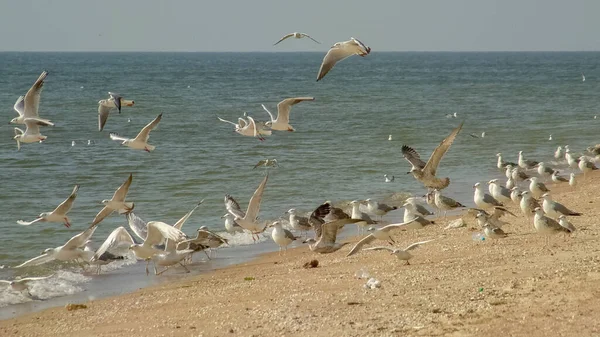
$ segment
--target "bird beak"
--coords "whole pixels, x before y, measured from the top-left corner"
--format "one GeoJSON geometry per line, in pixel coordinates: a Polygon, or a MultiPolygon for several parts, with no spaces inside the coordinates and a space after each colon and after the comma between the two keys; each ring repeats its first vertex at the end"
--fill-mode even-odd
{"type": "Polygon", "coordinates": [[[409,172],[405,173],[407,174],[411,174],[410,170],[409,172]]]}

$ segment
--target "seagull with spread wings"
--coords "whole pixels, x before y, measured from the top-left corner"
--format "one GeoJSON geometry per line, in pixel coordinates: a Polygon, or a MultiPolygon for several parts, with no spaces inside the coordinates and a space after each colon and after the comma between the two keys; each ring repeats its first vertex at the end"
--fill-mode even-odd
{"type": "Polygon", "coordinates": [[[442,158],[449,149],[458,134],[462,128],[463,124],[462,123],[452,131],[435,149],[426,163],[421,159],[419,153],[412,148],[406,145],[402,145],[402,152],[404,157],[412,166],[410,173],[412,173],[415,179],[423,183],[426,187],[440,190],[446,188],[449,184],[451,180],[447,177],[442,179],[436,178],[436,172],[442,158]]]}
{"type": "Polygon", "coordinates": [[[310,222],[315,232],[315,239],[310,238],[303,242],[308,244],[311,251],[322,254],[332,253],[340,249],[344,246],[348,244],[348,242],[340,243],[336,242],[338,231],[342,229],[347,224],[355,223],[363,221],[362,219],[353,219],[347,218],[326,222],[325,223],[325,218],[332,210],[331,203],[326,202],[313,211],[310,216],[310,222]]]}
{"type": "Polygon", "coordinates": [[[114,133],[109,134],[112,140],[121,141],[123,146],[127,146],[133,149],[142,150],[149,152],[153,151],[156,147],[154,145],[150,145],[146,142],[148,142],[150,132],[158,125],[162,118],[162,112],[151,122],[144,127],[138,134],[135,138],[131,139],[122,137],[114,133]]]}
{"type": "Polygon", "coordinates": [[[102,131],[106,123],[110,113],[112,109],[118,109],[118,112],[121,113],[121,108],[123,105],[128,106],[132,106],[136,103],[132,100],[127,100],[123,99],[121,95],[113,92],[108,92],[109,96],[109,99],[105,99],[98,101],[98,121],[99,131],[102,131]]]}
{"type": "Polygon", "coordinates": [[[257,236],[264,231],[266,226],[258,222],[258,215],[263,194],[268,178],[268,173],[262,181],[254,193],[249,202],[246,212],[242,211],[240,206],[234,198],[227,193],[224,200],[227,211],[234,216],[234,221],[240,225],[243,228],[251,232],[253,240],[256,241],[255,235],[257,236]]]}
{"type": "Polygon", "coordinates": [[[307,34],[298,32],[295,32],[287,34],[275,43],[274,42],[274,46],[287,39],[291,37],[293,37],[297,39],[301,39],[302,38],[307,37],[317,43],[320,44],[320,42],[319,42],[307,34]]]}
{"type": "Polygon", "coordinates": [[[12,119],[10,123],[15,124],[28,124],[25,122],[29,121],[38,126],[55,126],[52,122],[46,119],[40,118],[38,113],[41,94],[44,82],[48,74],[48,72],[44,70],[33,85],[28,91],[25,96],[20,96],[17,100],[14,106],[14,110],[20,115],[12,119]]]}
{"type": "Polygon", "coordinates": [[[28,283],[34,281],[39,281],[47,279],[53,276],[53,275],[42,277],[34,277],[15,279],[11,281],[5,280],[0,280],[0,285],[4,284],[10,287],[14,291],[23,293],[30,297],[33,297],[29,291],[28,283]]]}
{"type": "Polygon", "coordinates": [[[116,210],[120,213],[127,213],[132,211],[134,207],[134,202],[125,202],[125,199],[132,181],[132,173],[128,178],[115,192],[113,196],[110,200],[102,200],[102,204],[106,206],[97,214],[92,223],[91,226],[94,226],[99,223],[116,210]]]}
{"type": "Polygon", "coordinates": [[[246,115],[248,121],[242,118],[238,118],[238,123],[236,123],[217,117],[219,121],[231,124],[235,126],[234,132],[244,136],[255,137],[262,141],[266,140],[258,131],[256,123],[252,117],[246,115]]]}
{"type": "Polygon", "coordinates": [[[79,187],[80,186],[76,184],[70,196],[59,205],[51,212],[45,212],[40,214],[39,217],[32,221],[28,222],[22,220],[18,220],[17,223],[21,225],[27,226],[37,222],[59,222],[63,223],[68,229],[71,225],[70,220],[67,215],[67,214],[71,209],[76,198],[79,187]]]}
{"type": "Polygon", "coordinates": [[[376,240],[380,240],[387,241],[391,244],[394,244],[395,242],[391,236],[391,232],[400,229],[404,229],[408,228],[412,222],[417,220],[417,218],[414,218],[406,222],[395,224],[391,224],[378,229],[373,230],[372,233],[366,236],[359,241],[350,251],[347,256],[353,255],[359,252],[365,244],[369,244],[376,240]]]}
{"type": "Polygon", "coordinates": [[[366,56],[371,52],[371,48],[367,46],[357,39],[351,37],[350,40],[336,43],[331,47],[325,56],[320,67],[319,72],[317,77],[317,81],[321,80],[335,65],[336,63],[345,59],[353,55],[358,55],[362,57],[366,56]]]}
{"type": "Polygon", "coordinates": [[[428,240],[414,243],[410,245],[404,249],[388,247],[383,246],[375,247],[368,248],[364,249],[365,251],[369,250],[386,250],[391,252],[391,254],[396,256],[400,260],[406,261],[406,265],[410,265],[409,260],[414,256],[409,253],[409,251],[414,249],[418,247],[423,244],[430,242],[435,240],[431,239],[433,240],[428,240]]]}
{"type": "Polygon", "coordinates": [[[271,120],[264,124],[272,130],[287,131],[296,131],[289,123],[289,116],[292,106],[301,102],[306,101],[314,101],[314,97],[296,97],[294,98],[289,98],[285,99],[278,103],[277,107],[278,111],[277,118],[274,118],[273,114],[263,105],[262,106],[265,111],[269,114],[271,120]]]}

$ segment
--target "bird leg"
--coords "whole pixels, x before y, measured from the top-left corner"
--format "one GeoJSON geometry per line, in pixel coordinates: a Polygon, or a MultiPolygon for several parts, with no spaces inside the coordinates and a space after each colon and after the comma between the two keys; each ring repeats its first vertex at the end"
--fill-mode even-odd
{"type": "Polygon", "coordinates": [[[148,269],[149,265],[150,259],[146,259],[146,267],[145,269],[147,277],[149,274],[149,267],[148,269]]]}
{"type": "Polygon", "coordinates": [[[207,252],[206,253],[206,249],[201,250],[205,253],[209,261],[210,259],[211,261],[211,259],[207,252]]]}
{"type": "Polygon", "coordinates": [[[68,228],[70,228],[71,224],[69,223],[68,218],[65,217],[64,220],[65,221],[64,225],[68,228]]]}
{"type": "Polygon", "coordinates": [[[409,261],[407,259],[405,265],[410,265],[409,261]]]}
{"type": "Polygon", "coordinates": [[[156,267],[155,270],[155,275],[158,275],[156,276],[160,275],[169,269],[169,267],[166,267],[165,269],[160,272],[157,273],[156,267]]]}
{"type": "Polygon", "coordinates": [[[178,263],[186,270],[186,273],[190,273],[190,270],[184,265],[180,263],[182,262],[178,263]]]}

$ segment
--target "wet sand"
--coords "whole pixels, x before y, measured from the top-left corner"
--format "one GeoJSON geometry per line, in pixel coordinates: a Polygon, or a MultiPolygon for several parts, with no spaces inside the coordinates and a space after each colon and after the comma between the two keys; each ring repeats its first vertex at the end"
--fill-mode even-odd
{"type": "Polygon", "coordinates": [[[394,234],[399,246],[403,247],[413,242],[429,239],[436,240],[412,251],[414,257],[408,266],[385,251],[365,252],[346,258],[350,245],[330,255],[313,254],[305,247],[287,250],[287,254],[269,253],[251,262],[118,296],[83,303],[88,308],[72,311],[58,307],[0,322],[0,336],[307,336],[525,336],[600,336],[600,244],[598,240],[600,233],[600,171],[589,175],[586,184],[579,175],[579,184],[575,190],[566,185],[548,184],[554,199],[584,215],[569,219],[578,229],[571,237],[552,236],[550,249],[544,247],[545,238],[535,233],[532,220],[527,220],[516,205],[509,206],[518,217],[503,218],[510,223],[502,228],[509,233],[508,239],[473,241],[472,234],[478,232],[474,220],[467,219],[468,227],[444,230],[447,220],[440,219],[435,226],[394,234]],[[362,268],[381,282],[381,289],[364,289],[365,279],[358,279],[354,274],[362,268]],[[313,259],[320,261],[318,268],[306,269],[302,265],[313,259]]]}

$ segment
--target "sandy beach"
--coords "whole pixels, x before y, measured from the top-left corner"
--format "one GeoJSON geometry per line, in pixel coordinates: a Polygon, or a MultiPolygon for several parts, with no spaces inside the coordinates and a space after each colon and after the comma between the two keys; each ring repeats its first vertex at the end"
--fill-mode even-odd
{"type": "Polygon", "coordinates": [[[385,251],[365,252],[346,258],[350,245],[335,253],[326,255],[314,254],[306,247],[291,249],[281,256],[277,253],[267,254],[254,261],[121,296],[86,302],[87,308],[71,311],[58,307],[0,322],[0,336],[307,336],[511,336],[596,336],[600,334],[600,301],[600,254],[598,214],[600,171],[589,175],[585,184],[580,175],[577,189],[565,185],[548,184],[554,199],[584,215],[569,218],[578,230],[570,237],[552,236],[550,249],[544,248],[544,237],[536,233],[531,220],[527,220],[515,205],[509,206],[517,216],[504,218],[510,224],[503,228],[510,236],[499,240],[474,241],[473,236],[478,230],[474,221],[466,218],[467,228],[443,229],[449,220],[438,220],[436,225],[417,230],[395,233],[397,244],[403,247],[413,242],[429,239],[436,239],[413,251],[414,258],[408,266],[385,251]],[[365,289],[366,279],[360,279],[355,275],[361,268],[380,281],[381,288],[365,289]],[[317,268],[305,269],[303,265],[314,258],[320,262],[317,268]]]}

